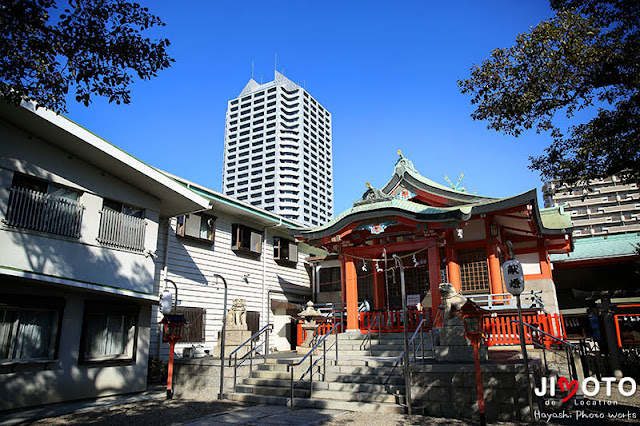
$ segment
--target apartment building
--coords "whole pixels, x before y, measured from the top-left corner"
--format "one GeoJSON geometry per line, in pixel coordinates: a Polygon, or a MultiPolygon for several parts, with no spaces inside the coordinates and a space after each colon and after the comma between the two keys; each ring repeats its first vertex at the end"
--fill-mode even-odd
{"type": "Polygon", "coordinates": [[[159,301],[155,288],[158,223],[169,218],[208,208],[209,201],[62,116],[30,104],[19,107],[0,102],[0,317],[0,410],[145,390],[150,336],[151,306],[159,301]]]}
{"type": "Polygon", "coordinates": [[[328,221],[333,216],[332,127],[332,115],[303,88],[276,71],[274,81],[260,84],[251,78],[238,97],[229,101],[226,116],[222,192],[254,206],[281,215],[285,218],[309,226],[318,226],[328,221]]]}
{"type": "Polygon", "coordinates": [[[599,179],[589,182],[589,189],[585,189],[580,183],[574,186],[560,185],[555,181],[545,183],[543,190],[545,207],[560,206],[570,214],[574,226],[573,237],[579,238],[636,232],[640,232],[640,190],[637,183],[625,183],[617,176],[612,176],[605,179],[599,179]]]}

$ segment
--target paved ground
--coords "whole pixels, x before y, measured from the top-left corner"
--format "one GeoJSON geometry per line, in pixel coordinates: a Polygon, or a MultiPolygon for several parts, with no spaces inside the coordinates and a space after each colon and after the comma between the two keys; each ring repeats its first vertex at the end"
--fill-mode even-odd
{"type": "MultiPolygon", "coordinates": [[[[141,394],[102,398],[98,400],[64,403],[10,413],[0,413],[0,426],[27,424],[40,426],[75,425],[117,426],[124,425],[182,425],[193,426],[216,425],[295,425],[306,426],[317,425],[340,426],[437,425],[475,425],[479,423],[443,418],[377,413],[356,413],[336,410],[297,409],[292,411],[286,407],[243,404],[231,401],[166,400],[164,390],[157,388],[141,394]]],[[[640,402],[638,398],[624,399],[614,392],[612,396],[601,395],[599,399],[589,400],[591,405],[582,405],[569,412],[564,404],[560,410],[545,409],[546,416],[539,416],[537,424],[554,425],[591,425],[640,423],[640,402]],[[617,405],[612,405],[617,400],[617,405]]],[[[507,425],[512,423],[490,423],[494,425],[507,425]]]]}

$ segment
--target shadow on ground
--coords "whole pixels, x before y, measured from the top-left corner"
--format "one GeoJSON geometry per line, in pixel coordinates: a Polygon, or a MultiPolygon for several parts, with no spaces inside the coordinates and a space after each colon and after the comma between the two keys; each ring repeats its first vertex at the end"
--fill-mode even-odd
{"type": "Polygon", "coordinates": [[[119,426],[128,424],[140,426],[148,425],[152,426],[182,423],[201,418],[208,415],[237,409],[245,406],[244,404],[230,401],[200,401],[178,400],[150,400],[129,404],[105,407],[84,412],[78,412],[71,414],[48,418],[29,423],[40,426],[49,425],[85,425],[108,426],[119,426]]]}

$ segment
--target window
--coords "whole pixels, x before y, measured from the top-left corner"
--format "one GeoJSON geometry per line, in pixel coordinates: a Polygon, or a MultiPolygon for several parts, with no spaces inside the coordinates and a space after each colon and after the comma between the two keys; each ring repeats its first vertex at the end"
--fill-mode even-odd
{"type": "Polygon", "coordinates": [[[75,238],[79,238],[84,207],[78,203],[80,192],[60,186],[47,181],[18,173],[15,173],[10,191],[7,215],[5,221],[8,226],[23,228],[75,238]]]}
{"type": "Polygon", "coordinates": [[[274,249],[274,260],[280,261],[284,261],[293,263],[297,263],[298,257],[298,248],[296,243],[292,241],[279,237],[274,237],[273,247],[274,249]]]}
{"type": "Polygon", "coordinates": [[[262,236],[262,232],[240,224],[232,224],[232,249],[242,251],[259,255],[261,252],[262,236]]]}
{"type": "Polygon", "coordinates": [[[84,362],[122,360],[127,361],[134,360],[137,336],[137,320],[140,308],[136,305],[129,305],[118,303],[99,303],[87,302],[85,306],[81,344],[80,360],[84,362]]]}
{"type": "Polygon", "coordinates": [[[32,296],[25,298],[13,295],[0,295],[0,361],[51,360],[57,358],[57,345],[61,319],[65,301],[50,298],[44,299],[32,296]]]}
{"type": "Polygon", "coordinates": [[[319,272],[319,292],[324,292],[341,291],[341,275],[339,267],[322,267],[319,272]]]}
{"type": "Polygon", "coordinates": [[[192,238],[213,243],[215,234],[215,224],[216,218],[212,216],[208,216],[196,214],[186,214],[188,215],[178,216],[176,234],[183,237],[192,238]]]}
{"type": "Polygon", "coordinates": [[[101,212],[99,231],[97,240],[102,244],[111,247],[139,251],[144,251],[146,222],[143,218],[143,214],[144,210],[134,207],[113,200],[103,199],[103,208],[101,212]]]}
{"type": "Polygon", "coordinates": [[[194,307],[177,307],[175,313],[178,315],[184,315],[186,322],[182,328],[181,341],[190,343],[197,342],[205,342],[205,337],[204,333],[205,327],[205,309],[194,307]]]}
{"type": "Polygon", "coordinates": [[[484,292],[489,291],[489,278],[487,261],[485,248],[475,248],[477,249],[458,250],[458,263],[460,267],[460,274],[462,291],[466,293],[479,292],[484,292]]]}

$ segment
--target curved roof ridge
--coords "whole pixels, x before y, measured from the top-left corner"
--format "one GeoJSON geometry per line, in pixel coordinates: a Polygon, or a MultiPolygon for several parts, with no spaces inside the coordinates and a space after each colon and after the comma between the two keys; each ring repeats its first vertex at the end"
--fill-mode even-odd
{"type": "Polygon", "coordinates": [[[394,171],[390,180],[383,186],[382,190],[385,194],[389,194],[403,181],[407,180],[405,176],[408,174],[419,184],[423,184],[427,187],[419,188],[427,192],[431,192],[429,187],[435,189],[439,196],[450,196],[460,202],[496,200],[498,198],[477,195],[466,192],[460,191],[442,184],[436,182],[420,174],[413,164],[413,162],[402,154],[400,150],[398,152],[399,158],[394,166],[394,171]]]}

